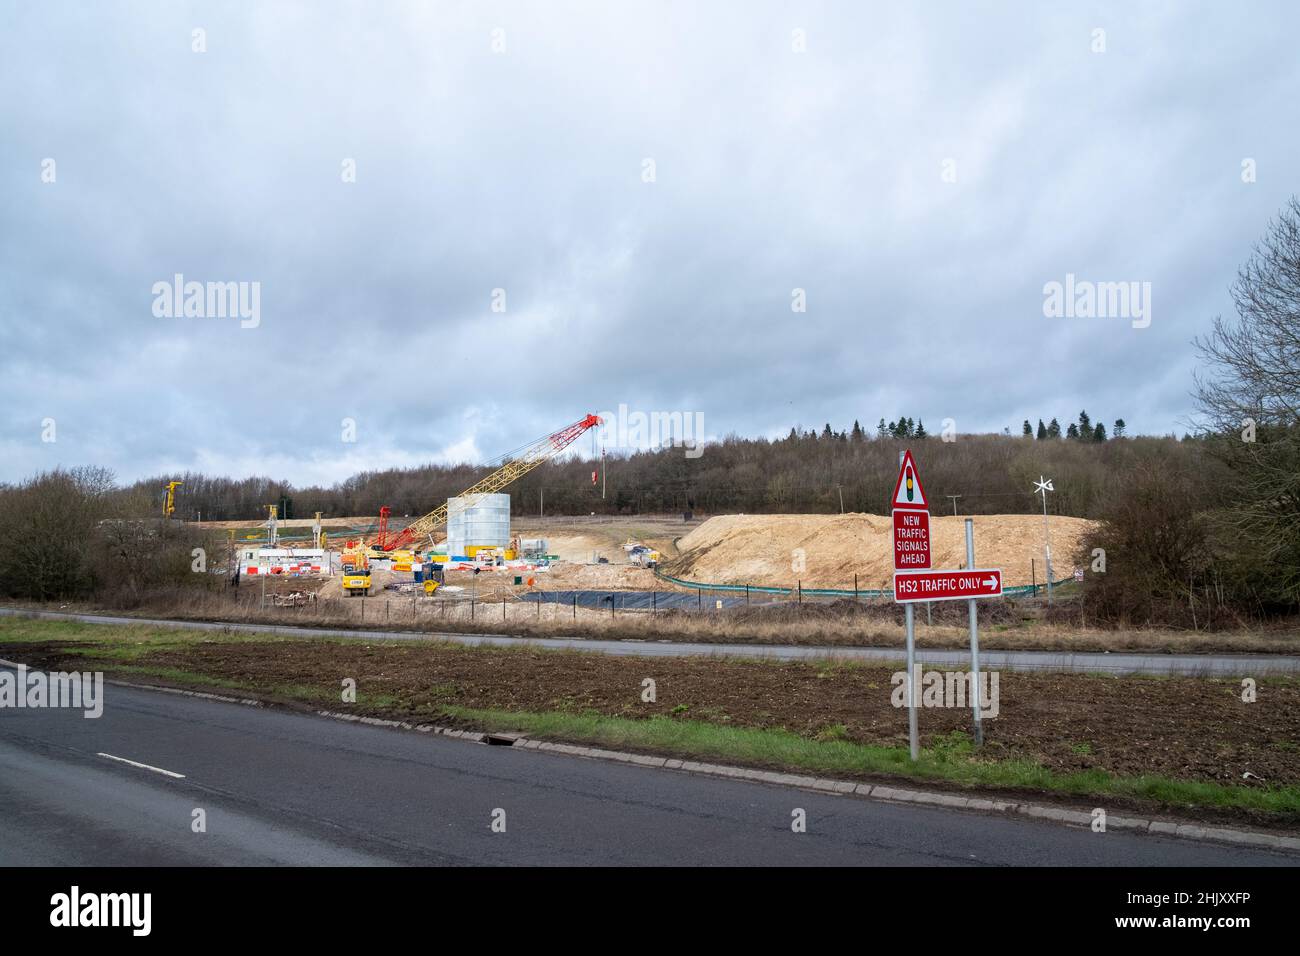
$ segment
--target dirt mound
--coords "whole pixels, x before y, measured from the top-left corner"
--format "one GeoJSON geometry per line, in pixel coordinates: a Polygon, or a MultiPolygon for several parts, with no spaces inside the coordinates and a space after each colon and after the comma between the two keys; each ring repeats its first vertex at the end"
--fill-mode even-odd
{"type": "MultiPolygon", "coordinates": [[[[792,586],[799,580],[805,588],[853,588],[855,573],[861,589],[886,589],[892,587],[893,563],[892,518],[856,513],[841,515],[741,515],[712,517],[677,542],[682,556],[664,566],[665,573],[696,582],[792,586]]],[[[1031,561],[1035,563],[1038,583],[1043,583],[1043,517],[1031,515],[988,515],[974,517],[976,566],[1002,568],[1005,586],[1031,583],[1031,561]]],[[[1052,557],[1058,580],[1072,572],[1081,538],[1096,523],[1082,518],[1050,517],[1052,557]]],[[[957,568],[965,562],[964,518],[931,516],[932,565],[936,568],[957,568]]]]}
{"type": "Polygon", "coordinates": [[[662,589],[663,585],[655,580],[653,570],[629,565],[603,564],[587,565],[560,563],[552,566],[549,571],[532,575],[535,579],[537,588],[549,590],[582,589],[645,590],[662,589]]]}

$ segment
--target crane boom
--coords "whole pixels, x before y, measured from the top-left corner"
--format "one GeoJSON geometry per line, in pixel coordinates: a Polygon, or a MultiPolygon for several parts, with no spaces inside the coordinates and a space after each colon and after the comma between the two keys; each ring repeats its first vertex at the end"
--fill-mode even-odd
{"type": "MultiPolygon", "coordinates": [[[[584,418],[526,446],[503,464],[499,469],[478,482],[459,496],[458,513],[471,508],[487,495],[498,492],[559,453],[592,427],[603,424],[603,419],[593,414],[589,414],[584,418]]],[[[436,509],[413,522],[382,545],[384,550],[390,551],[405,547],[413,542],[418,536],[430,535],[448,521],[449,504],[445,503],[436,509]]]]}

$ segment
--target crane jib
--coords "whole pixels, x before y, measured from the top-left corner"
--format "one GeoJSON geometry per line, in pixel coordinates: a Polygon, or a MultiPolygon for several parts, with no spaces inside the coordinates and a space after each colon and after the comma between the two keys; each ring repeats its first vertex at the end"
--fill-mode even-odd
{"type": "MultiPolygon", "coordinates": [[[[460,495],[460,510],[470,509],[483,497],[509,485],[565,448],[592,427],[603,424],[603,420],[598,415],[590,414],[584,418],[527,446],[515,457],[504,462],[501,467],[460,495]]],[[[433,511],[414,521],[383,546],[386,551],[396,550],[410,543],[418,534],[430,534],[447,521],[448,505],[443,504],[433,511]]]]}

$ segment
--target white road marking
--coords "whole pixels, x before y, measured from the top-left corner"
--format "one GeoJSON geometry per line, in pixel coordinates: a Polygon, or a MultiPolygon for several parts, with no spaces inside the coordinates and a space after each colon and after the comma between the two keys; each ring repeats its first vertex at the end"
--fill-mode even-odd
{"type": "Polygon", "coordinates": [[[99,752],[98,756],[117,761],[139,768],[148,770],[162,774],[173,778],[184,779],[185,775],[163,769],[134,761],[121,757],[105,753],[99,752]]]}

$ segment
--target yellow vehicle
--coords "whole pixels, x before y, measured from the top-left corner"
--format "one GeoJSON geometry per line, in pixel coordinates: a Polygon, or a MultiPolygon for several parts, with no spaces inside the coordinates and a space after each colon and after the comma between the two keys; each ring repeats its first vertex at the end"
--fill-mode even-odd
{"type": "Polygon", "coordinates": [[[424,590],[426,595],[433,595],[440,585],[440,582],[433,580],[426,580],[423,584],[424,590]]]}
{"type": "Polygon", "coordinates": [[[164,503],[163,511],[164,517],[170,518],[173,514],[175,510],[174,504],[175,498],[175,489],[184,483],[180,481],[168,481],[166,488],[166,497],[164,503]]]}
{"type": "Polygon", "coordinates": [[[342,587],[349,596],[360,594],[364,596],[369,594],[371,586],[371,572],[368,566],[363,566],[350,571],[345,569],[342,578],[342,587]]]}

